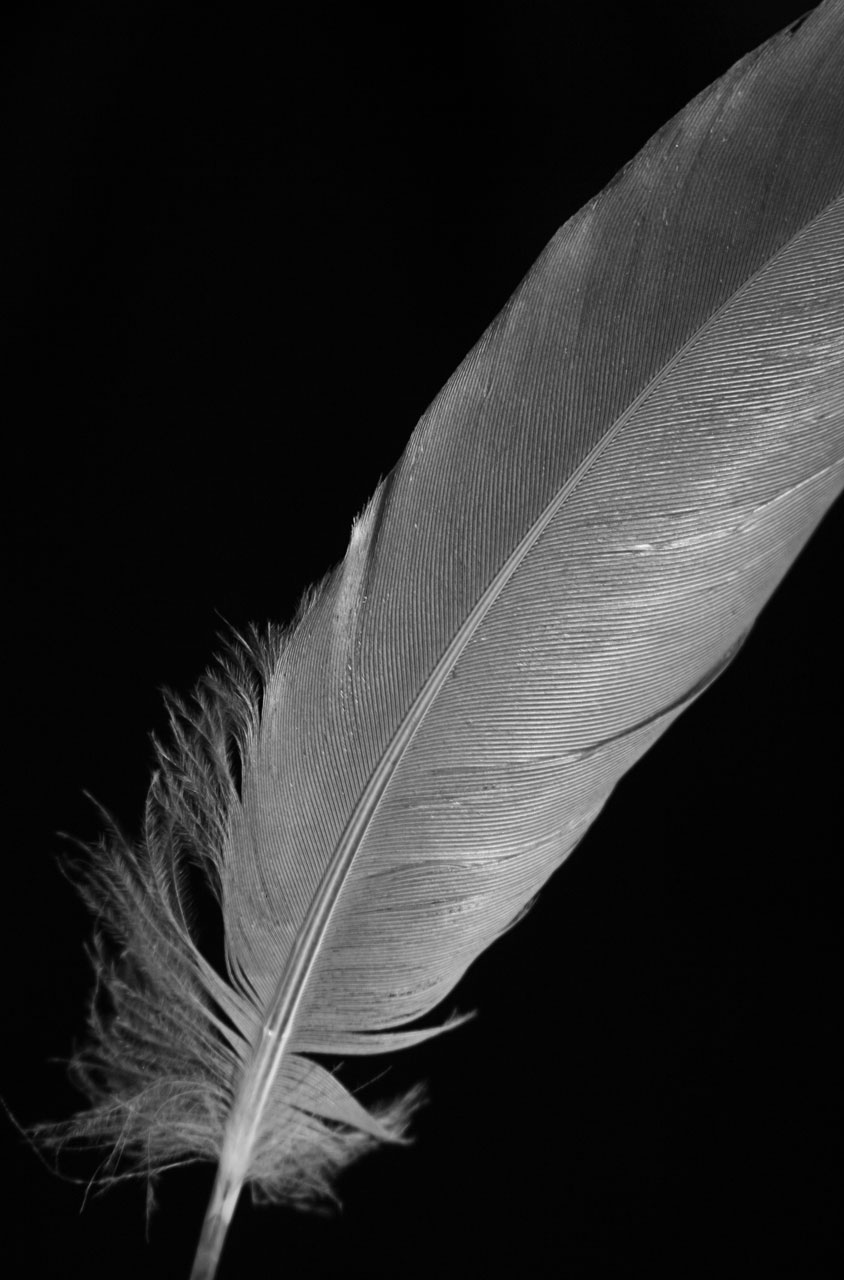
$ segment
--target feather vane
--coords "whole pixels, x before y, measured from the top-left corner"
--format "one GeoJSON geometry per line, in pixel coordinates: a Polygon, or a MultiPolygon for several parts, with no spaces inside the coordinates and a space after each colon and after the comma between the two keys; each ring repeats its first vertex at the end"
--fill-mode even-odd
{"type": "Polygon", "coordinates": [[[75,1067],[93,1106],[62,1132],[113,1143],[156,1168],[186,1158],[217,1158],[220,1170],[193,1275],[211,1277],[242,1184],[267,1197],[305,1203],[328,1193],[334,1171],[375,1143],[402,1139],[414,1096],[368,1110],[311,1055],[372,1054],[408,1047],[450,1025],[414,1027],[449,995],[474,959],[515,921],[588,830],[621,776],[724,669],[844,482],[844,9],[829,3],[740,62],[667,125],[607,189],[560,229],[510,300],[425,413],[399,462],[356,522],[345,559],[306,600],[293,626],[240,640],[187,706],[171,701],[172,741],[161,746],[138,845],[112,830],[86,874],[85,892],[118,950],[100,944],[95,960],[110,1008],[94,1007],[91,1040],[75,1067]],[[197,864],[217,895],[224,930],[226,974],[217,973],[196,944],[184,869],[197,864]]]}

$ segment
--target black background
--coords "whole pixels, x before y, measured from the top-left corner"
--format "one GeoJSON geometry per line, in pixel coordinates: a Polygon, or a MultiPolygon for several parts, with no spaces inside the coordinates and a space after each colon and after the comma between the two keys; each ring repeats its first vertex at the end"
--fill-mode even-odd
{"type": "MultiPolygon", "coordinates": [[[[66,1116],[77,1102],[57,1062],[82,1034],[89,981],[86,913],[60,872],[61,830],[92,840],[100,828],[85,787],[131,828],[139,819],[152,757],[148,731],[164,729],[160,688],[191,689],[225,624],[289,618],[303,588],[342,556],[352,518],[398,457],[416,420],[554,232],[689,98],[800,11],[799,3],[711,0],[707,5],[490,5],[392,14],[314,4],[274,16],[242,5],[30,4],[5,41],[3,155],[7,557],[11,571],[6,660],[5,1041],[0,1093],[20,1123],[66,1116]]],[[[220,1277],[529,1275],[583,1277],[651,1272],[831,1276],[834,1234],[834,941],[839,930],[842,683],[839,608],[844,509],[838,504],[727,673],[627,778],[596,827],[523,924],[476,964],[451,1003],[481,1016],[453,1036],[370,1069],[385,1093],[424,1078],[431,1102],[417,1120],[415,1148],[371,1156],[341,1180],[342,1213],[326,1218],[241,1206],[220,1277]]],[[[143,1182],[84,1199],[84,1186],[54,1179],[6,1120],[0,1255],[5,1276],[186,1277],[211,1179],[210,1165],[165,1174],[147,1236],[143,1182]]],[[[84,1180],[96,1170],[96,1157],[67,1157],[65,1172],[84,1180]]]]}

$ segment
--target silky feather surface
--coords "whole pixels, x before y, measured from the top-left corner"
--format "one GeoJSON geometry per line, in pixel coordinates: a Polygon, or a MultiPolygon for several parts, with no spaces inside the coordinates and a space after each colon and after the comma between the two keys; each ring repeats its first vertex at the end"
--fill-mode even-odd
{"type": "Polygon", "coordinates": [[[844,481],[844,7],[834,2],[748,56],[669,123],[603,192],[561,228],[502,311],[421,419],[402,458],[355,524],[345,560],[304,603],[294,626],[237,642],[188,704],[171,703],[172,734],[149,792],[143,840],[135,845],[113,829],[85,874],[85,892],[119,949],[99,943],[97,966],[112,1008],[92,1014],[92,1038],[74,1068],[93,1105],[58,1135],[110,1140],[151,1167],[200,1156],[221,1162],[195,1275],[211,1275],[242,1182],[273,1198],[302,1202],[327,1194],[334,1171],[374,1142],[402,1137],[413,1097],[367,1110],[309,1054],[373,1054],[408,1046],[436,1032],[411,1026],[443,1001],[475,958],[515,921],[589,828],[620,777],[727,664],[844,481]],[[194,943],[183,869],[188,861],[202,865],[221,902],[228,973],[214,971],[194,943]]]}

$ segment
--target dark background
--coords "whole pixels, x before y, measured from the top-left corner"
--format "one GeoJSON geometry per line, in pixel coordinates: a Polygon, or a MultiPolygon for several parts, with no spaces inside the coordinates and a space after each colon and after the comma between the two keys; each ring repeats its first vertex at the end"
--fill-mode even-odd
{"type": "MultiPolygon", "coordinates": [[[[801,11],[798,3],[712,0],[707,4],[488,5],[380,17],[358,7],[309,5],[275,18],[244,5],[30,4],[6,36],[2,141],[6,506],[11,605],[6,626],[7,776],[4,923],[5,1039],[0,1094],[21,1123],[66,1116],[77,1102],[57,1062],[82,1034],[89,981],[86,914],[58,867],[67,850],[56,831],[92,840],[100,828],[85,787],[132,829],[140,817],[152,757],[148,732],[164,728],[161,687],[187,692],[216,649],[223,624],[289,618],[303,588],[342,556],[353,516],[398,457],[416,420],[554,232],[699,90],[801,11]]],[[[425,1078],[431,1103],[417,1120],[415,1149],[374,1155],[340,1182],[344,1211],[328,1219],[242,1205],[220,1276],[633,1275],[661,1270],[819,1277],[834,1274],[833,1099],[839,1092],[833,1049],[834,947],[840,932],[841,648],[839,604],[844,510],[839,504],[773,601],[733,667],[626,779],[588,840],[544,892],[530,919],[476,964],[451,1003],[481,1013],[471,1026],[391,1062],[382,1092],[425,1078]]],[[[5,1120],[0,1268],[6,1276],[186,1277],[212,1176],[210,1165],[164,1175],[146,1241],[143,1183],[84,1198],[84,1186],[54,1179],[5,1120]]],[[[97,1158],[68,1157],[65,1172],[86,1180],[97,1158]]]]}

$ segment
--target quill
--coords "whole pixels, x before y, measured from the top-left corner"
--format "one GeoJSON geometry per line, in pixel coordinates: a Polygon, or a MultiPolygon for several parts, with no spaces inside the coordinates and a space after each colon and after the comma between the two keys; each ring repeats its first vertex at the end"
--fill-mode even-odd
{"type": "Polygon", "coordinates": [[[133,851],[116,836],[88,888],[126,947],[108,980],[119,1014],[82,1064],[99,1107],[82,1124],[149,1150],[159,1163],[193,1151],[221,1157],[221,1182],[198,1275],[209,1272],[243,1175],[270,1193],[303,1199],[366,1141],[401,1129],[400,1108],[373,1121],[307,1055],[383,1051],[414,1039],[400,1028],[439,1004],[474,957],[514,919],[588,826],[621,773],[721,669],[841,484],[840,17],[829,7],[735,71],[668,128],[600,199],[567,225],[423,420],[404,457],[357,524],[348,556],[286,638],[272,632],[203,685],[197,706],[179,712],[150,795],[145,850],[133,851]],[[175,861],[200,857],[219,880],[230,968],[225,983],[192,947],[175,861]]]}

